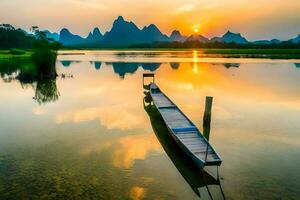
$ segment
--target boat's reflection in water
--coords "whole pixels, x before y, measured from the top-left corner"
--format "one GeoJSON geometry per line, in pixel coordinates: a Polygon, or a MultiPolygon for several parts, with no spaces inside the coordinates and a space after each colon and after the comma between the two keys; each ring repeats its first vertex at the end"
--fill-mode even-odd
{"type": "Polygon", "coordinates": [[[149,115],[152,127],[160,143],[167,154],[175,166],[190,186],[195,193],[202,199],[226,199],[221,186],[220,180],[216,178],[209,173],[204,170],[199,169],[195,163],[184,153],[173,139],[169,133],[167,127],[155,106],[152,101],[149,92],[147,92],[148,86],[144,85],[145,92],[145,96],[143,101],[144,109],[149,115]]]}

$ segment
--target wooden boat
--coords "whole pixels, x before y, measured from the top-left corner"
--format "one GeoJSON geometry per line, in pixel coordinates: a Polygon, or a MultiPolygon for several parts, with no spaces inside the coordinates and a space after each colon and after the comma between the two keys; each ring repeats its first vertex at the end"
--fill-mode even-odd
{"type": "Polygon", "coordinates": [[[168,129],[171,135],[184,152],[193,160],[198,167],[203,168],[206,166],[220,166],[222,162],[221,158],[209,143],[200,132],[198,129],[178,107],[163,93],[155,83],[150,83],[150,94],[153,102],[155,106],[158,110],[167,126],[168,129]]]}
{"type": "MultiPolygon", "coordinates": [[[[212,197],[209,199],[214,199],[211,192],[210,187],[218,186],[223,197],[225,200],[225,195],[222,188],[221,184],[220,179],[216,178],[208,172],[199,168],[186,154],[173,139],[167,127],[160,114],[154,105],[149,102],[146,98],[148,97],[148,92],[144,99],[144,108],[148,115],[150,119],[151,125],[155,134],[163,148],[174,165],[198,197],[203,197],[208,196],[212,197]]],[[[217,192],[214,189],[213,192],[217,192]]],[[[221,199],[220,197],[216,199],[221,199]]],[[[219,192],[216,193],[219,194],[219,192]]]]}

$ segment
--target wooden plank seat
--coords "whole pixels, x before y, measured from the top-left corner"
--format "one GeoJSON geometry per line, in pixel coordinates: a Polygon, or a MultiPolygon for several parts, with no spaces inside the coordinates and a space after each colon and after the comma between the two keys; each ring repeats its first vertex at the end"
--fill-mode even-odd
{"type": "Polygon", "coordinates": [[[176,133],[179,132],[192,132],[198,129],[195,127],[185,127],[183,128],[175,128],[171,129],[176,133]]]}

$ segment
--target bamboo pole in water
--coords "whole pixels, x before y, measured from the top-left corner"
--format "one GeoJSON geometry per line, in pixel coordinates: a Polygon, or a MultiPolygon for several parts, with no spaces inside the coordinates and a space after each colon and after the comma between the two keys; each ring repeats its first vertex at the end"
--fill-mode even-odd
{"type": "Polygon", "coordinates": [[[214,97],[206,96],[205,106],[205,110],[203,118],[203,134],[206,139],[209,140],[210,131],[211,121],[211,114],[213,98],[214,97]]]}

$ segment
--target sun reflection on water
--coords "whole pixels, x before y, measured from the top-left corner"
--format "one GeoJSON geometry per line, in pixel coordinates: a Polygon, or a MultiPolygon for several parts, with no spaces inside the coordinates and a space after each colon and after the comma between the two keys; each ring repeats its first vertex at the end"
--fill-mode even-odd
{"type": "Polygon", "coordinates": [[[193,50],[193,71],[194,73],[198,73],[198,51],[197,50],[193,50]]]}

